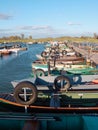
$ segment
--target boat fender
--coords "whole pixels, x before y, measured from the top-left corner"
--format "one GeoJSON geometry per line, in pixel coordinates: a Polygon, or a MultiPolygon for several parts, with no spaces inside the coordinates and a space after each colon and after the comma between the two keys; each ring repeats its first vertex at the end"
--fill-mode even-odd
{"type": "Polygon", "coordinates": [[[62,55],[66,55],[67,53],[66,49],[65,51],[64,49],[62,52],[62,55]]]}
{"type": "Polygon", "coordinates": [[[70,80],[67,76],[61,75],[57,77],[56,77],[54,81],[54,86],[57,91],[67,91],[68,89],[69,87],[70,89],[71,83],[70,85],[70,80]]]}
{"type": "Polygon", "coordinates": [[[41,76],[45,76],[45,74],[44,70],[40,69],[36,69],[34,72],[34,75],[38,77],[41,76]]]}
{"type": "Polygon", "coordinates": [[[34,103],[36,101],[37,97],[37,89],[35,85],[29,81],[24,81],[19,83],[18,83],[14,90],[14,97],[17,103],[24,105],[30,105],[34,103]]]}
{"type": "Polygon", "coordinates": [[[47,52],[43,51],[41,54],[42,57],[47,57],[47,52]]]}

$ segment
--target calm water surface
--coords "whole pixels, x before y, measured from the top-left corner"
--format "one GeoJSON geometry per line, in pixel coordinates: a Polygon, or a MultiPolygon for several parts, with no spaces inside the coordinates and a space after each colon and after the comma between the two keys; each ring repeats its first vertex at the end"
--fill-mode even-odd
{"type": "Polygon", "coordinates": [[[8,56],[4,56],[1,58],[0,56],[0,92],[6,92],[4,93],[12,92],[13,90],[13,88],[11,84],[11,81],[15,80],[19,80],[21,79],[30,77],[31,71],[32,73],[32,68],[31,66],[33,61],[37,59],[36,54],[40,54],[44,48],[44,45],[42,44],[34,44],[32,45],[28,45],[28,50],[24,51],[22,51],[17,54],[14,53],[8,56]]]}

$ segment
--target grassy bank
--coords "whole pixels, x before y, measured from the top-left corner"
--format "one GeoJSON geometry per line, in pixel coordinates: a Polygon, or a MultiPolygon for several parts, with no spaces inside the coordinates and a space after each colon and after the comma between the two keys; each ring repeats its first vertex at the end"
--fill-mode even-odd
{"type": "Polygon", "coordinates": [[[61,37],[53,38],[49,37],[51,38],[47,38],[33,39],[26,39],[28,38],[24,39],[26,38],[22,39],[9,39],[11,38],[5,39],[0,39],[0,43],[4,43],[7,42],[5,43],[12,42],[26,42],[24,43],[33,42],[31,43],[38,42],[43,42],[56,41],[63,41],[61,42],[66,41],[77,42],[81,43],[79,42],[89,42],[98,43],[98,39],[97,39],[93,37],[61,37]]]}

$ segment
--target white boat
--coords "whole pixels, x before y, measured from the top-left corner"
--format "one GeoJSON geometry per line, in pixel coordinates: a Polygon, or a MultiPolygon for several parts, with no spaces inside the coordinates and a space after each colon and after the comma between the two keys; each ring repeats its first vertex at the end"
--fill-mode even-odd
{"type": "Polygon", "coordinates": [[[11,51],[9,49],[3,48],[4,49],[0,49],[0,55],[7,55],[11,54],[11,51]]]}
{"type": "Polygon", "coordinates": [[[40,55],[36,54],[36,56],[38,59],[42,59],[44,58],[40,55]]]}
{"type": "Polygon", "coordinates": [[[12,52],[17,53],[20,51],[27,50],[27,48],[25,46],[24,48],[22,47],[18,48],[12,48],[8,49],[12,52]]]}

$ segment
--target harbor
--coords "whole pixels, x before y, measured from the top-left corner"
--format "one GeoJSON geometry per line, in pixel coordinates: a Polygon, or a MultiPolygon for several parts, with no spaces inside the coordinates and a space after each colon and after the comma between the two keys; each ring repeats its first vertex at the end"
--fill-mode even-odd
{"type": "MultiPolygon", "coordinates": [[[[88,64],[87,64],[86,60],[80,51],[78,58],[83,56],[82,64],[77,63],[73,64],[73,62],[68,63],[69,59],[72,60],[77,56],[71,56],[64,54],[64,56],[61,55],[63,53],[56,53],[58,60],[52,63],[53,57],[56,55],[52,55],[52,61],[48,53],[47,59],[43,56],[41,57],[42,52],[44,52],[47,45],[47,42],[42,44],[36,44],[28,45],[26,50],[17,52],[17,56],[15,52],[13,54],[1,57],[0,69],[1,69],[0,88],[1,93],[0,94],[0,119],[5,120],[5,117],[10,128],[14,128],[10,124],[9,120],[12,120],[16,126],[16,128],[25,130],[27,126],[33,129],[47,129],[46,126],[50,129],[48,125],[52,123],[55,124],[55,128],[59,129],[61,125],[62,126],[62,130],[66,128],[66,126],[63,126],[63,122],[69,118],[71,119],[75,119],[74,124],[75,122],[76,127],[80,128],[79,122],[83,124],[81,130],[85,129],[84,119],[87,126],[88,122],[85,117],[93,117],[97,118],[98,110],[98,87],[97,83],[95,83],[98,76],[97,73],[97,69],[96,67],[98,62],[94,63],[94,70],[92,66],[89,70],[89,72],[83,73],[77,72],[76,67],[78,67],[77,69],[81,69],[88,68],[88,64]],[[47,69],[45,70],[47,74],[46,75],[41,75],[42,71],[34,71],[39,68],[32,69],[32,64],[36,65],[47,64],[47,69]],[[63,62],[63,66],[58,64],[61,64],[60,57],[57,55],[60,54],[62,62],[63,62]],[[4,73],[9,75],[9,78],[5,79],[4,73]],[[59,120],[60,126],[57,128],[56,122],[58,122],[59,120]],[[73,74],[70,69],[74,69],[75,74],[73,74]],[[25,58],[29,61],[25,63],[25,59],[22,58],[25,58]],[[53,67],[51,71],[51,63],[53,67]],[[62,77],[64,81],[64,84],[62,82],[62,77]],[[12,111],[12,115],[8,114],[12,111]],[[66,72],[68,68],[68,74],[66,72]],[[34,54],[35,47],[36,50],[34,54]],[[62,83],[59,83],[59,79],[60,81],[62,83]],[[19,125],[16,124],[19,122],[19,125]],[[12,71],[15,69],[16,71],[12,71]],[[13,67],[8,66],[14,66],[13,67]],[[80,121],[83,120],[83,122],[80,121]],[[48,59],[49,56],[49,61],[48,59]],[[60,87],[61,84],[61,89],[60,87]],[[78,120],[78,125],[77,123],[78,120]],[[50,59],[50,63],[49,62],[50,59]],[[63,86],[64,85],[64,89],[63,86]]],[[[69,45],[66,50],[73,48],[74,51],[75,47],[69,45]]],[[[79,53],[77,48],[74,54],[73,55],[79,53]]],[[[4,125],[1,125],[1,128],[5,129],[4,125]]],[[[54,50],[50,55],[55,54],[54,50]]],[[[71,129],[68,124],[68,129],[71,129]]],[[[91,66],[91,62],[89,65],[91,66]]]]}
{"type": "MultiPolygon", "coordinates": [[[[81,74],[80,72],[74,75],[75,74],[67,74],[64,72],[62,72],[63,76],[64,74],[64,79],[65,81],[68,80],[67,83],[69,85],[65,85],[65,88],[60,90],[61,91],[63,91],[63,94],[65,90],[65,95],[67,94],[66,91],[68,91],[68,93],[74,93],[74,91],[78,95],[83,93],[83,95],[85,95],[84,93],[91,93],[91,94],[95,92],[97,92],[97,85],[94,80],[95,79],[96,81],[97,77],[97,74],[93,73],[93,75],[90,75],[91,71],[97,72],[97,68],[95,71],[95,67],[93,71],[92,69],[92,67],[90,71],[90,72],[86,74],[81,74]]],[[[60,76],[61,74],[62,67],[60,68],[59,68],[59,64],[58,67],[59,69],[56,68],[56,70],[55,69],[55,66],[54,69],[52,69],[52,73],[47,72],[51,75],[52,76],[47,76],[45,77],[41,76],[40,79],[38,78],[39,81],[38,81],[37,80],[37,78],[34,79],[30,73],[32,73],[32,60],[30,62],[31,67],[30,65],[31,72],[30,70],[27,76],[23,76],[23,75],[22,73],[23,78],[19,78],[20,77],[18,76],[17,76],[18,78],[14,78],[13,80],[12,77],[10,82],[9,80],[9,84],[8,81],[7,80],[7,84],[13,88],[9,90],[10,93],[13,93],[13,89],[14,90],[12,85],[11,83],[12,81],[17,80],[23,81],[24,78],[24,81],[29,81],[35,84],[35,82],[35,81],[33,82],[32,80],[36,80],[37,83],[38,82],[39,82],[40,84],[36,83],[38,84],[35,85],[42,86],[36,89],[40,90],[41,88],[41,91],[45,91],[45,89],[50,91],[47,93],[51,93],[48,95],[51,95],[53,93],[55,93],[55,89],[53,88],[49,90],[49,87],[49,85],[51,86],[56,85],[58,81],[56,81],[56,77],[58,80],[58,76],[60,80],[59,74],[60,76]],[[53,70],[57,71],[59,72],[57,74],[53,72],[55,71],[53,70]],[[48,84],[47,84],[43,82],[47,82],[48,84]],[[48,89],[47,87],[48,85],[48,89]],[[26,78],[28,79],[25,79],[26,78]],[[52,82],[49,82],[50,81],[52,82]],[[41,83],[42,82],[42,85],[41,83]]],[[[25,53],[29,53],[29,51],[30,51],[30,54],[31,52],[31,46],[33,50],[33,46],[37,47],[39,46],[40,49],[40,45],[43,49],[45,48],[43,47],[47,45],[45,44],[41,45],[36,44],[38,45],[32,45],[30,45],[30,50],[29,49],[29,47],[27,51],[23,52],[22,52],[23,54],[22,55],[26,54],[25,53]]],[[[63,69],[63,70],[67,72],[67,69],[69,68],[70,70],[70,66],[68,67],[67,65],[68,68],[63,69]]],[[[37,60],[36,53],[35,54],[36,59],[33,61],[34,65],[36,60],[37,60]]],[[[78,69],[83,67],[79,65],[78,66],[79,67],[78,69]]],[[[43,52],[41,51],[38,53],[40,54],[43,52]]],[[[47,70],[48,72],[49,68],[47,68],[47,70]]],[[[67,58],[64,55],[65,59],[67,58]]],[[[6,89],[7,89],[6,87],[5,92],[6,94],[6,89]]],[[[59,93],[62,95],[62,92],[59,93]]],[[[73,58],[71,57],[73,56],[69,57],[69,58],[73,58]]],[[[77,71],[75,68],[75,72],[77,71]]],[[[22,54],[21,53],[19,54],[18,55],[22,54]]],[[[72,73],[71,70],[70,73],[72,73]]],[[[3,91],[2,89],[1,93],[3,91]]],[[[87,65],[86,68],[88,67],[87,65]]],[[[38,61],[37,63],[39,63],[38,61]]],[[[56,89],[58,89],[57,87],[56,89]]],[[[68,59],[68,56],[67,57],[68,59]]],[[[71,66],[71,63],[70,64],[71,66]]],[[[50,69],[51,71],[51,68],[50,69]]],[[[68,71],[69,73],[69,70],[68,71]]],[[[62,76],[61,77],[62,79],[62,76]]],[[[96,93],[95,94],[96,96],[96,93]]]]}
{"type": "Polygon", "coordinates": [[[3,0],[0,4],[0,130],[74,130],[98,130],[98,62],[98,20],[97,16],[98,8],[98,1],[82,0],[77,1],[73,0],[61,0],[63,1],[57,0],[41,1],[31,0],[27,1],[19,0],[15,1],[7,0],[3,0]]]}

